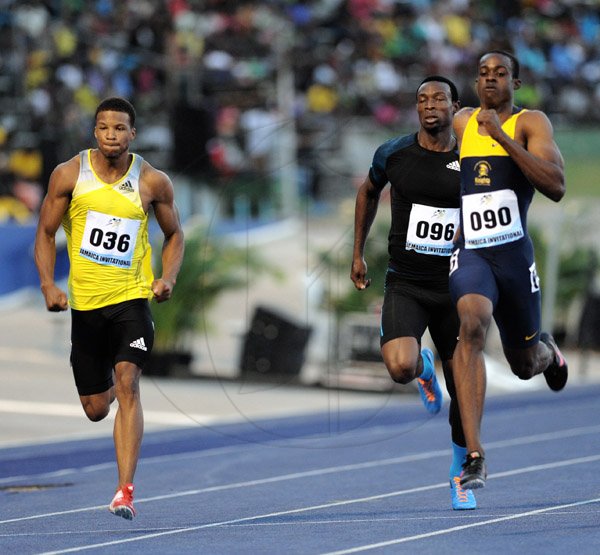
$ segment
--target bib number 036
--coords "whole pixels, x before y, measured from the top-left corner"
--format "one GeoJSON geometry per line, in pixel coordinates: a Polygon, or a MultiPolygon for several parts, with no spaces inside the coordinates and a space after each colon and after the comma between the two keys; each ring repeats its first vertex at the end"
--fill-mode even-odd
{"type": "Polygon", "coordinates": [[[141,224],[141,220],[117,217],[93,211],[88,211],[79,254],[83,257],[100,264],[126,268],[131,267],[136,238],[141,224]]]}
{"type": "Polygon", "coordinates": [[[119,236],[114,232],[110,231],[105,233],[99,228],[92,228],[90,235],[90,244],[96,247],[101,246],[105,249],[110,250],[116,249],[121,253],[125,253],[129,248],[131,238],[127,233],[119,236]]]}

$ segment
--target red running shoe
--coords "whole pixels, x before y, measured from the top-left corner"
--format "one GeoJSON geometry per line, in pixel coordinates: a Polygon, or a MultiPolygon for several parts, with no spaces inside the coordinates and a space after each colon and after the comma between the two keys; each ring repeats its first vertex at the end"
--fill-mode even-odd
{"type": "Polygon", "coordinates": [[[126,485],[118,489],[112,501],[109,506],[109,511],[115,515],[124,518],[128,520],[132,520],[136,513],[133,504],[133,500],[134,484],[126,484],[126,485]]]}

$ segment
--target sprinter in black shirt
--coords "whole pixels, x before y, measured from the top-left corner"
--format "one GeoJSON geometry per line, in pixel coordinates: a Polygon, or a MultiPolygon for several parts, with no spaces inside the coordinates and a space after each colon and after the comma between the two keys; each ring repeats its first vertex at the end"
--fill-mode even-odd
{"type": "Polygon", "coordinates": [[[426,348],[421,349],[421,339],[427,328],[441,360],[450,400],[449,418],[452,432],[453,458],[449,473],[453,508],[459,510],[477,508],[473,492],[460,486],[460,472],[466,457],[466,446],[452,377],[452,359],[457,340],[459,320],[448,291],[449,260],[459,220],[460,190],[460,169],[455,139],[452,133],[452,119],[459,107],[457,89],[451,81],[441,76],[429,76],[418,86],[416,97],[420,128],[417,133],[391,139],[377,149],[368,175],[358,192],[356,201],[354,247],[351,278],[357,289],[362,290],[369,286],[364,251],[366,239],[377,212],[381,192],[389,181],[391,188],[391,226],[389,234],[389,260],[381,319],[381,347],[383,359],[393,381],[404,384],[416,379],[425,407],[432,414],[439,412],[442,405],[442,392],[436,378],[433,352],[426,348]]]}

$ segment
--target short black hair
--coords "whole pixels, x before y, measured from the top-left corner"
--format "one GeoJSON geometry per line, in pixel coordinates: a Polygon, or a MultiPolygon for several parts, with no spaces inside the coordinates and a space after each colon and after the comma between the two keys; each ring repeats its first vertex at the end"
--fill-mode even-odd
{"type": "Polygon", "coordinates": [[[95,121],[99,113],[105,111],[110,111],[123,112],[129,115],[131,127],[135,126],[136,113],[132,104],[126,99],[119,97],[110,97],[103,100],[98,106],[95,113],[95,121]]]}
{"type": "Polygon", "coordinates": [[[438,75],[431,75],[426,77],[422,81],[417,88],[416,95],[418,95],[418,92],[422,85],[429,82],[442,82],[448,84],[451,92],[451,98],[452,102],[457,102],[459,99],[457,87],[455,85],[451,80],[445,77],[438,75]]]}
{"type": "Polygon", "coordinates": [[[492,54],[496,54],[501,55],[508,58],[511,62],[511,74],[514,79],[518,79],[520,71],[520,64],[516,56],[509,52],[504,50],[499,49],[495,49],[484,52],[479,58],[479,63],[483,57],[492,54]]]}

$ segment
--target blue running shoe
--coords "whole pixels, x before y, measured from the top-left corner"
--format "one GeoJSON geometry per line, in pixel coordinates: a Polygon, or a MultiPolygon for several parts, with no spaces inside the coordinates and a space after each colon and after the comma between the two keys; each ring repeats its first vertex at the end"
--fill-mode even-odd
{"type": "Polygon", "coordinates": [[[442,391],[436,377],[434,365],[434,357],[433,353],[430,349],[424,348],[421,353],[423,361],[425,375],[431,374],[431,379],[416,378],[420,394],[425,407],[430,414],[438,414],[442,405],[442,391]]]}
{"type": "Polygon", "coordinates": [[[477,508],[477,503],[472,490],[466,489],[463,488],[460,483],[460,476],[455,476],[450,480],[451,496],[452,506],[453,510],[472,510],[477,508]]]}

